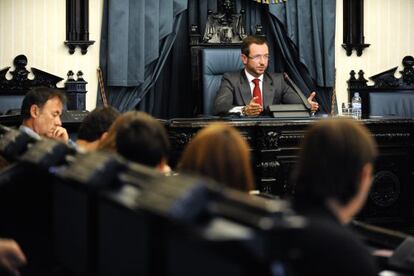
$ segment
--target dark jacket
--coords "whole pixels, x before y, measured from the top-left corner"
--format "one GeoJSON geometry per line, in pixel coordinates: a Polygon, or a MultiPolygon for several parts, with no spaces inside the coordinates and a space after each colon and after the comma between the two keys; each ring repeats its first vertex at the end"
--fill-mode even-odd
{"type": "Polygon", "coordinates": [[[295,208],[299,214],[303,215],[307,219],[308,223],[304,229],[294,234],[289,241],[289,252],[286,252],[289,260],[289,267],[295,272],[294,275],[360,275],[378,275],[378,269],[375,260],[366,247],[357,237],[354,233],[345,226],[341,225],[335,215],[327,208],[317,206],[303,205],[295,208]]]}
{"type": "MultiPolygon", "coordinates": [[[[244,106],[248,105],[252,98],[252,95],[249,83],[244,69],[243,70],[224,74],[221,83],[220,87],[215,99],[213,111],[215,115],[222,115],[228,113],[229,110],[236,106],[244,106]]],[[[297,94],[285,81],[282,74],[276,73],[265,73],[263,79],[263,89],[262,93],[263,97],[263,107],[265,111],[269,105],[276,104],[298,104],[303,102],[297,94]]]]}

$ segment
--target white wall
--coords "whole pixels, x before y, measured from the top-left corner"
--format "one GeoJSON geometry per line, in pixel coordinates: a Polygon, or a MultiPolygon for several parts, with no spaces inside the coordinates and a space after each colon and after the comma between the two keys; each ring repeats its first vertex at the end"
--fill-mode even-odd
{"type": "MultiPolygon", "coordinates": [[[[12,66],[13,58],[20,54],[26,55],[28,59],[28,63],[27,68],[33,67],[48,72],[66,79],[66,75],[69,70],[76,72],[80,69],[84,74],[84,78],[87,82],[86,109],[91,111],[96,105],[97,83],[97,77],[96,70],[99,64],[99,46],[103,0],[89,0],[89,24],[90,40],[94,40],[95,44],[89,47],[86,55],[82,55],[78,47],[74,54],[70,55],[67,48],[64,44],[66,36],[66,0],[0,0],[0,68],[12,66]]],[[[58,84],[59,88],[64,86],[63,81],[58,84]]]]}
{"type": "MultiPolygon", "coordinates": [[[[357,57],[354,50],[351,56],[346,56],[345,50],[341,47],[343,35],[343,19],[342,0],[337,0],[336,39],[335,53],[336,65],[336,90],[339,107],[342,102],[348,101],[347,86],[346,82],[349,78],[349,71],[354,70],[357,72],[362,69],[365,73],[365,78],[372,76],[399,65],[398,72],[402,69],[401,62],[404,56],[410,55],[414,56],[414,0],[364,0],[364,27],[365,43],[372,44],[367,48],[365,48],[361,57],[357,57]]],[[[396,78],[401,75],[397,72],[396,78]]]]}

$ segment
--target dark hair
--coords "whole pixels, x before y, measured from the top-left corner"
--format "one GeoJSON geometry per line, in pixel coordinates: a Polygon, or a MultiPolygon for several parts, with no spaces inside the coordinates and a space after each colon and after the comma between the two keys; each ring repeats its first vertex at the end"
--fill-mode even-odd
{"type": "Polygon", "coordinates": [[[166,131],[163,125],[158,120],[143,112],[134,111],[126,113],[130,113],[131,118],[120,124],[116,132],[116,148],[118,153],[128,159],[135,162],[154,167],[161,162],[162,158],[168,158],[170,146],[166,131]]]}
{"type": "Polygon", "coordinates": [[[335,199],[342,204],[346,204],[357,193],[357,189],[363,166],[367,164],[373,164],[377,153],[376,144],[369,131],[366,127],[354,120],[340,118],[342,119],[329,119],[320,121],[313,124],[307,132],[303,141],[295,177],[295,200],[299,199],[307,201],[322,202],[329,198],[335,199]]]}
{"type": "Polygon", "coordinates": [[[30,111],[32,105],[37,105],[40,109],[45,105],[47,101],[53,98],[59,98],[64,106],[66,102],[66,97],[64,93],[57,88],[39,87],[31,90],[26,94],[23,100],[21,107],[21,116],[22,120],[26,120],[32,117],[30,111]]]}
{"type": "Polygon", "coordinates": [[[244,39],[243,40],[241,48],[241,53],[245,55],[245,56],[249,56],[250,52],[250,45],[255,44],[261,45],[265,44],[268,45],[266,38],[263,36],[248,36],[244,39]]]}
{"type": "Polygon", "coordinates": [[[244,191],[249,191],[254,189],[254,183],[249,148],[248,144],[237,130],[233,126],[217,123],[213,123],[200,131],[197,134],[186,147],[182,155],[179,166],[179,170],[190,173],[197,173],[203,176],[209,177],[229,187],[244,191]]]}
{"type": "Polygon", "coordinates": [[[104,132],[108,131],[109,128],[115,120],[120,114],[115,108],[109,106],[107,107],[100,107],[96,108],[90,113],[86,117],[82,122],[79,128],[77,138],[91,142],[98,140],[104,132]]]}

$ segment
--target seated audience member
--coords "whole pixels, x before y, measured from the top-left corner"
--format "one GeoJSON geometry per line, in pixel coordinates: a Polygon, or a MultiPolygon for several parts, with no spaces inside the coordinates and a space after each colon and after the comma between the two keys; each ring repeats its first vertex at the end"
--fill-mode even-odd
{"type": "Polygon", "coordinates": [[[308,218],[309,223],[304,232],[292,239],[297,247],[293,265],[300,275],[377,275],[377,267],[373,258],[360,240],[355,237],[351,231],[344,226],[360,211],[366,200],[372,183],[373,164],[377,153],[376,144],[366,127],[353,120],[347,119],[331,119],[317,122],[311,126],[305,136],[302,146],[295,178],[294,206],[298,213],[308,218]]]}
{"type": "MultiPolygon", "coordinates": [[[[244,116],[260,116],[271,104],[299,104],[303,102],[298,95],[284,80],[283,74],[271,73],[265,72],[268,66],[269,56],[269,49],[265,37],[255,36],[248,36],[243,41],[241,48],[241,59],[244,65],[244,69],[240,71],[225,73],[223,76],[220,87],[217,93],[214,104],[214,114],[219,115],[225,115],[231,113],[239,113],[244,116]]],[[[307,99],[311,107],[311,112],[316,112],[320,106],[314,100],[316,93],[312,92],[307,99]]]]}
{"type": "Polygon", "coordinates": [[[117,110],[112,107],[108,106],[109,107],[100,107],[96,108],[90,113],[86,117],[80,125],[77,137],[76,143],[83,149],[87,151],[92,151],[97,149],[99,142],[106,134],[111,125],[120,114],[117,110]]]}
{"type": "Polygon", "coordinates": [[[119,128],[122,124],[127,123],[133,120],[137,117],[137,112],[135,111],[130,111],[120,114],[115,120],[109,128],[106,134],[99,142],[98,145],[98,150],[103,150],[116,152],[117,151],[116,142],[116,135],[119,128]]]}
{"type": "Polygon", "coordinates": [[[233,127],[229,125],[218,123],[213,123],[198,132],[196,136],[192,139],[185,149],[180,160],[179,167],[179,171],[190,173],[196,173],[202,176],[208,177],[231,188],[246,192],[250,191],[254,189],[254,184],[250,153],[248,144],[237,130],[233,127]]]}
{"type": "Polygon", "coordinates": [[[6,239],[0,239],[0,274],[3,275],[1,271],[7,271],[8,275],[20,275],[18,268],[26,264],[27,262],[26,258],[19,246],[14,240],[6,239]]]}
{"type": "Polygon", "coordinates": [[[60,118],[66,101],[65,95],[59,90],[54,88],[47,88],[43,87],[41,88],[37,88],[30,91],[24,97],[21,108],[22,124],[19,129],[35,138],[46,137],[62,141],[67,143],[69,140],[69,136],[67,130],[62,127],[62,123],[60,118]]]}
{"type": "Polygon", "coordinates": [[[137,111],[130,111],[120,115],[111,126],[106,136],[101,141],[98,148],[115,151],[127,159],[148,166],[153,167],[162,172],[167,173],[171,171],[168,165],[168,159],[170,147],[168,136],[164,127],[160,122],[148,114],[137,111]]]}

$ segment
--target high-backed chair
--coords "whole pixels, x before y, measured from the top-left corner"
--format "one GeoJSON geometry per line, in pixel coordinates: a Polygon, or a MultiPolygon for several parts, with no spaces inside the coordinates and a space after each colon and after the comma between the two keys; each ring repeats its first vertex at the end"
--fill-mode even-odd
{"type": "Polygon", "coordinates": [[[201,71],[202,91],[203,111],[203,115],[213,115],[213,107],[216,94],[220,86],[221,80],[224,73],[240,70],[244,67],[240,58],[241,53],[240,48],[205,48],[201,50],[201,71]]]}

